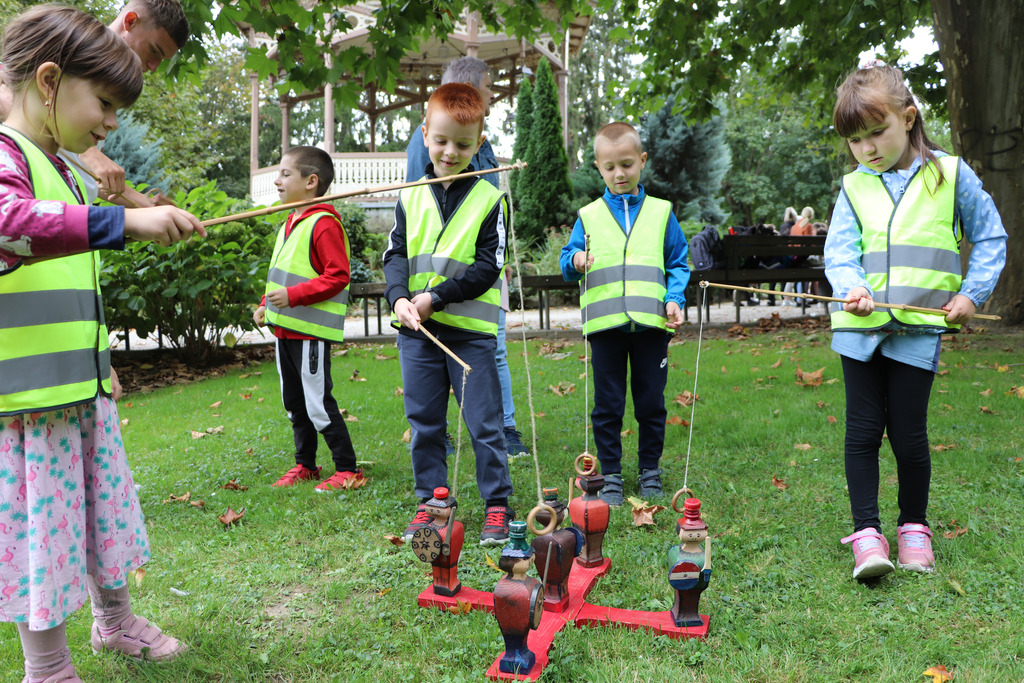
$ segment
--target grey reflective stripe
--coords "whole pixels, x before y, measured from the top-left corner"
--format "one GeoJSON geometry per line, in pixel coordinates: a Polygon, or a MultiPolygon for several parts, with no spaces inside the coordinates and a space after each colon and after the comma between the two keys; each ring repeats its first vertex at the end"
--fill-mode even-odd
{"type": "Polygon", "coordinates": [[[586,320],[592,322],[601,317],[617,314],[624,314],[628,312],[643,313],[665,317],[665,306],[664,302],[652,297],[634,296],[628,297],[616,297],[587,304],[584,311],[586,320]]]}
{"type": "Polygon", "coordinates": [[[448,304],[444,309],[444,313],[470,318],[496,324],[499,318],[500,305],[488,303],[478,300],[469,300],[464,302],[448,304]]]}
{"type": "Polygon", "coordinates": [[[470,265],[454,259],[440,256],[434,254],[422,254],[410,259],[409,277],[425,273],[433,273],[449,279],[461,276],[470,265]]]}
{"type": "Polygon", "coordinates": [[[867,273],[885,273],[888,267],[913,267],[954,274],[959,276],[962,272],[959,253],[946,249],[908,245],[892,245],[886,254],[877,252],[864,254],[862,258],[862,266],[867,273]]]}
{"type": "Polygon", "coordinates": [[[937,290],[926,288],[899,286],[889,287],[887,303],[899,304],[938,309],[947,304],[956,292],[937,290]]]}
{"type": "Polygon", "coordinates": [[[587,275],[586,280],[587,290],[616,282],[631,281],[649,283],[665,283],[665,274],[663,270],[655,266],[643,265],[620,265],[601,268],[593,271],[587,275]]]}
{"type": "Polygon", "coordinates": [[[0,318],[0,329],[72,322],[93,321],[98,319],[96,292],[91,290],[68,289],[60,290],[17,292],[0,294],[0,309],[4,312],[0,318]]]}
{"type": "Polygon", "coordinates": [[[108,345],[108,347],[99,352],[98,361],[100,381],[103,381],[110,377],[110,367],[111,351],[108,345]]]}
{"type": "MultiPolygon", "coordinates": [[[[294,274],[279,268],[272,268],[268,274],[268,281],[276,285],[283,287],[290,287],[310,281],[312,279],[300,275],[294,274]]],[[[343,304],[347,304],[349,297],[349,291],[347,286],[341,293],[325,301],[343,304]]],[[[272,308],[268,301],[267,306],[268,310],[272,308]]],[[[272,309],[278,312],[277,309],[272,309]]]]}
{"type": "Polygon", "coordinates": [[[433,265],[431,259],[433,254],[427,253],[425,254],[420,254],[408,259],[408,269],[410,278],[418,274],[428,272],[433,272],[433,265]]]}
{"type": "MultiPolygon", "coordinates": [[[[89,381],[97,381],[97,355],[94,349],[75,350],[21,357],[0,361],[0,384],[6,394],[11,394],[79,383],[89,381]]],[[[106,367],[109,367],[109,350],[106,354],[106,367]]],[[[102,355],[100,361],[102,367],[103,360],[102,355]]]]}
{"type": "MultiPolygon", "coordinates": [[[[344,329],[345,315],[307,306],[299,306],[282,310],[267,301],[267,310],[283,318],[297,320],[328,328],[344,329]]],[[[287,323],[287,319],[279,322],[287,323]]]]}

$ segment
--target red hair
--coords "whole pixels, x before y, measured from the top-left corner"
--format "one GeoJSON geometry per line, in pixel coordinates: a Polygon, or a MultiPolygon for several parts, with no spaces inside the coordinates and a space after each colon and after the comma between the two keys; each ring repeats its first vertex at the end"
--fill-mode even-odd
{"type": "Polygon", "coordinates": [[[429,122],[430,116],[434,111],[444,111],[459,124],[464,126],[479,122],[479,132],[482,132],[486,107],[478,91],[471,85],[464,83],[450,83],[441,86],[431,95],[427,103],[426,121],[429,122]]]}

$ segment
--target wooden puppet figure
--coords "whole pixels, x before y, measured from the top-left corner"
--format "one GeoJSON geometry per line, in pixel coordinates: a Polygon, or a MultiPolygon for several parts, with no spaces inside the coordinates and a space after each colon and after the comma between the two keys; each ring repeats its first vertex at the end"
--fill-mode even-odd
{"type": "Polygon", "coordinates": [[[456,595],[462,587],[457,575],[458,563],[464,539],[464,525],[454,519],[457,501],[449,495],[449,490],[444,487],[434,488],[434,497],[426,502],[426,512],[432,519],[427,526],[417,530],[412,539],[412,549],[420,560],[432,564],[433,590],[435,594],[450,597],[456,595]]]}
{"type": "Polygon", "coordinates": [[[675,596],[670,612],[676,626],[701,626],[703,621],[698,609],[700,596],[709,583],[711,572],[711,540],[708,535],[708,529],[700,514],[700,501],[695,498],[688,498],[684,505],[684,517],[679,520],[679,538],[682,544],[671,546],[668,553],[669,575],[669,583],[674,590],[675,596]]]}
{"type": "Polygon", "coordinates": [[[570,517],[574,526],[581,531],[584,537],[584,545],[581,555],[575,559],[581,565],[588,568],[597,567],[603,564],[602,543],[609,524],[610,506],[597,495],[604,485],[604,477],[596,471],[596,462],[591,455],[582,455],[584,470],[577,479],[577,485],[585,494],[572,500],[569,506],[570,517]]]}
{"type": "MultiPolygon", "coordinates": [[[[581,553],[585,541],[583,533],[575,527],[569,527],[536,537],[532,542],[537,570],[544,582],[544,608],[549,611],[560,612],[567,608],[569,601],[568,582],[574,559],[581,553]]],[[[556,511],[556,527],[562,524],[568,513],[566,505],[557,499],[558,489],[554,488],[544,488],[545,504],[556,511]]],[[[543,509],[536,517],[538,523],[546,526],[550,520],[550,513],[543,509]]]]}
{"type": "Polygon", "coordinates": [[[527,648],[527,640],[530,630],[538,628],[543,614],[544,603],[541,583],[535,578],[526,575],[534,560],[534,551],[526,541],[526,522],[512,521],[510,525],[510,539],[499,560],[499,568],[506,572],[506,576],[500,579],[494,589],[494,613],[505,642],[506,651],[497,664],[501,673],[526,674],[533,668],[537,656],[527,648]]]}

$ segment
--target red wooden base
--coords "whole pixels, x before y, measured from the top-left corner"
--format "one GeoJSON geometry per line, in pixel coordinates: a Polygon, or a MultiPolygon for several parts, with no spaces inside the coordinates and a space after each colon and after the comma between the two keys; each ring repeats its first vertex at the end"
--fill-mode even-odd
{"type": "Polygon", "coordinates": [[[449,597],[436,594],[431,586],[421,592],[417,599],[418,605],[422,607],[436,607],[442,609],[450,607],[457,607],[458,603],[469,604],[472,609],[493,612],[493,596],[492,592],[486,592],[470,588],[463,584],[461,590],[454,596],[449,597]]]}
{"type": "Polygon", "coordinates": [[[701,615],[704,623],[700,626],[676,626],[669,611],[653,612],[636,611],[618,608],[601,607],[587,603],[579,611],[574,619],[576,626],[590,626],[619,625],[633,630],[644,628],[660,635],[666,635],[673,639],[692,638],[704,639],[708,632],[710,619],[709,615],[701,615]]]}

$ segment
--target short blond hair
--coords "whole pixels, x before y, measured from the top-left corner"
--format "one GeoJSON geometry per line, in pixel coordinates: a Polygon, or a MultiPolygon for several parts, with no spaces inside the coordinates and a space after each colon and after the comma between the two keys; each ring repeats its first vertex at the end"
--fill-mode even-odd
{"type": "Polygon", "coordinates": [[[633,126],[625,122],[617,121],[606,124],[598,130],[594,140],[594,152],[596,157],[597,147],[600,141],[605,140],[611,143],[616,143],[628,136],[635,144],[638,152],[643,153],[641,138],[633,126]]]}

